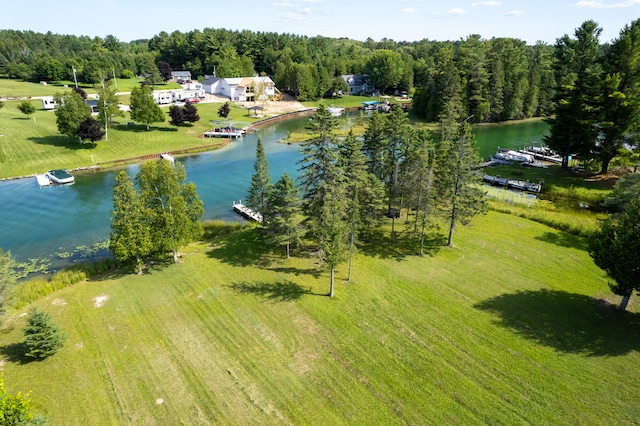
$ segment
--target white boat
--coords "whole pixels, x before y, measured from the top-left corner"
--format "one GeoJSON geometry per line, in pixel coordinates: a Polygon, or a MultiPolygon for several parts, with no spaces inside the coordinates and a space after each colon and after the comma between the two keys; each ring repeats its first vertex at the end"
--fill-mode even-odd
{"type": "Polygon", "coordinates": [[[161,153],[160,155],[162,159],[163,159],[171,163],[174,163],[175,161],[174,157],[171,155],[167,153],[161,153]]]}
{"type": "Polygon", "coordinates": [[[521,153],[516,151],[510,150],[501,150],[495,154],[491,158],[495,161],[499,162],[518,163],[533,163],[535,160],[533,155],[529,154],[521,153]]]}
{"type": "Polygon", "coordinates": [[[73,183],[75,179],[73,176],[64,170],[60,169],[50,170],[45,174],[49,179],[55,183],[64,184],[73,183]]]}
{"type": "Polygon", "coordinates": [[[344,108],[339,107],[329,106],[328,108],[327,106],[327,111],[329,111],[333,117],[337,117],[341,116],[344,111],[344,108]]]}
{"type": "Polygon", "coordinates": [[[39,186],[49,186],[51,183],[51,181],[47,175],[48,174],[36,174],[36,179],[39,186]]]}

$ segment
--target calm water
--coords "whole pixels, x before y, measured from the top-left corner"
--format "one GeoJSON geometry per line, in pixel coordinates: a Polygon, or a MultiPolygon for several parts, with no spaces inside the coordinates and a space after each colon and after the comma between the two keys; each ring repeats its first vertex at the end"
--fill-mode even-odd
{"type": "MultiPolygon", "coordinates": [[[[14,258],[21,262],[34,258],[48,258],[53,268],[62,267],[78,260],[87,251],[78,248],[91,246],[107,240],[109,236],[112,205],[112,191],[118,169],[95,173],[77,173],[74,185],[39,187],[34,178],[0,182],[0,246],[5,251],[10,250],[14,258]]],[[[284,144],[277,142],[286,136],[288,131],[295,131],[306,125],[309,117],[300,117],[270,125],[233,142],[230,146],[220,151],[201,154],[177,159],[186,167],[188,179],[196,184],[205,209],[204,219],[243,220],[232,212],[231,203],[245,196],[253,170],[257,137],[261,137],[273,179],[278,179],[284,171],[297,177],[298,146],[284,144]]],[[[540,141],[549,127],[541,122],[479,127],[476,131],[481,157],[488,158],[498,147],[519,148],[540,141]]],[[[126,169],[131,177],[137,172],[138,166],[131,166],[126,169]]],[[[107,254],[104,248],[98,255],[107,254]]]]}

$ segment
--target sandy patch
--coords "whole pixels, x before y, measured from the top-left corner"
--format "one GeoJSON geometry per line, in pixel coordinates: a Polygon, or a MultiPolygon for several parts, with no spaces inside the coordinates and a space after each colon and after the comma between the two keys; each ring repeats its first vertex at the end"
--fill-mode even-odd
{"type": "Polygon", "coordinates": [[[75,344],[74,347],[76,350],[80,350],[80,349],[84,348],[84,344],[83,342],[79,342],[75,344]]]}
{"type": "Polygon", "coordinates": [[[164,403],[164,399],[162,398],[157,398],[155,401],[156,405],[160,405],[164,403]]]}
{"type": "Polygon", "coordinates": [[[107,295],[101,295],[94,298],[94,307],[99,308],[103,306],[105,302],[109,299],[109,296],[107,295]]]}
{"type": "Polygon", "coordinates": [[[67,304],[67,302],[63,299],[59,298],[55,298],[51,303],[52,305],[57,306],[63,306],[67,304]]]}

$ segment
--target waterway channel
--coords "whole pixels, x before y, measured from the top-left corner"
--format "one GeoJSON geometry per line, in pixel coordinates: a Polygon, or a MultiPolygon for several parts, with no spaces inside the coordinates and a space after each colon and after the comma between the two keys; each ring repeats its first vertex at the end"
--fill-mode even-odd
{"type": "MultiPolygon", "coordinates": [[[[74,184],[39,187],[34,177],[0,182],[0,247],[5,251],[10,250],[16,261],[25,262],[31,259],[48,259],[51,269],[58,269],[88,257],[107,255],[106,248],[95,248],[108,240],[110,228],[110,213],[112,209],[112,192],[116,174],[122,169],[112,169],[104,171],[76,173],[74,184]]],[[[307,123],[309,117],[297,117],[269,125],[235,140],[224,149],[176,159],[186,167],[188,180],[195,183],[205,208],[204,219],[244,220],[231,211],[232,202],[244,198],[252,174],[257,137],[262,140],[273,180],[277,180],[285,171],[295,178],[298,174],[299,145],[279,142],[290,132],[300,131],[307,123]]],[[[499,147],[518,148],[540,142],[549,127],[539,120],[500,125],[479,126],[475,130],[481,156],[486,159],[499,147]]],[[[138,164],[125,167],[130,176],[136,175],[138,164]]],[[[347,119],[357,120],[360,113],[351,113],[347,119]]]]}

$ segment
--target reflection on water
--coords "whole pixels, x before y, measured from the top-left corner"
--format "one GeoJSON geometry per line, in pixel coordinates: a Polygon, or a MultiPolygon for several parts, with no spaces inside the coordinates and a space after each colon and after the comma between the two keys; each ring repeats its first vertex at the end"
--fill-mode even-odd
{"type": "MultiPolygon", "coordinates": [[[[102,172],[75,173],[75,184],[66,186],[56,185],[40,188],[34,178],[0,182],[0,247],[5,251],[10,250],[17,261],[24,262],[31,258],[49,258],[53,268],[60,268],[78,259],[68,255],[78,248],[108,241],[110,229],[110,213],[112,209],[112,192],[116,174],[122,169],[113,169],[102,172]]],[[[184,157],[176,159],[186,167],[188,179],[194,182],[203,201],[205,210],[204,219],[243,220],[232,212],[231,202],[244,198],[253,172],[257,137],[262,139],[273,181],[277,180],[285,170],[292,178],[298,175],[299,146],[295,144],[278,143],[290,131],[299,131],[308,123],[308,117],[299,117],[289,120],[281,121],[234,140],[230,145],[222,150],[184,157]]],[[[484,127],[477,129],[478,146],[484,158],[496,151],[498,146],[517,148],[539,141],[548,128],[546,124],[538,122],[484,127]]],[[[138,171],[138,165],[133,165],[125,168],[131,177],[138,171]]],[[[360,121],[360,113],[353,113],[349,118],[360,121]]],[[[103,248],[99,255],[107,253],[103,248]]]]}

